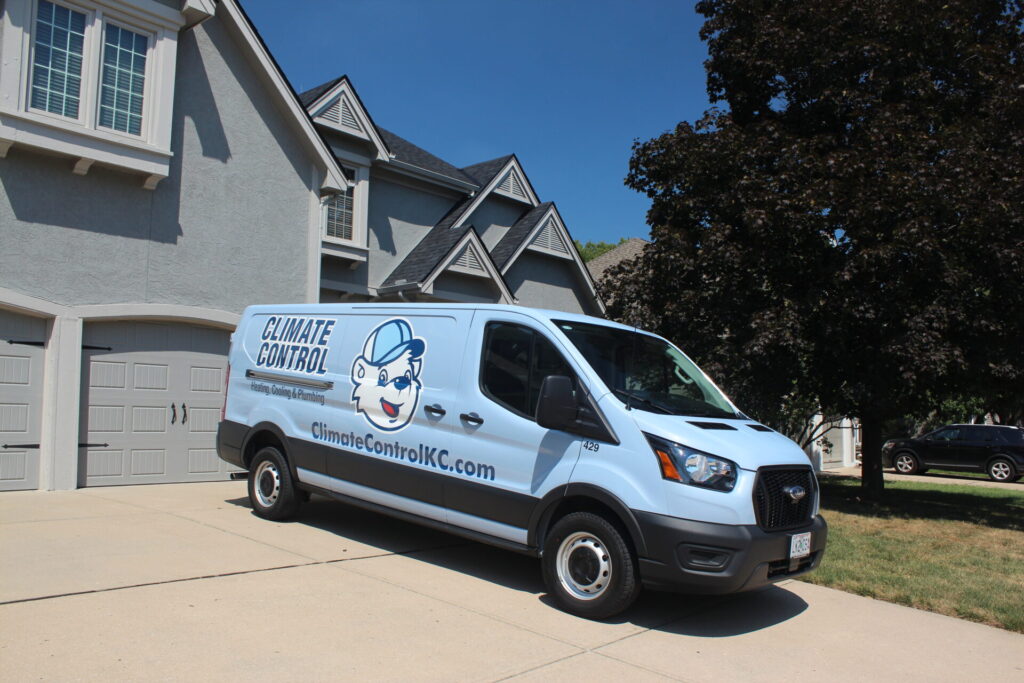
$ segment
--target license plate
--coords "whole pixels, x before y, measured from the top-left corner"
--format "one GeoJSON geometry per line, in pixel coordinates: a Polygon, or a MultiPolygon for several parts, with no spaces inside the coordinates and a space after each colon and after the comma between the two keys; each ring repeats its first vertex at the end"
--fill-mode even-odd
{"type": "Polygon", "coordinates": [[[801,558],[810,555],[811,536],[811,532],[806,532],[791,536],[790,552],[789,556],[791,559],[801,558]]]}

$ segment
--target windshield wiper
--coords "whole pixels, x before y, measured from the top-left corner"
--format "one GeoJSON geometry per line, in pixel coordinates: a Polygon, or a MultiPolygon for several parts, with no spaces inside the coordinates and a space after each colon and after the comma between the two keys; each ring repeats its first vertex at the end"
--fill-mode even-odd
{"type": "Polygon", "coordinates": [[[676,412],[649,399],[625,390],[616,388],[611,390],[616,394],[650,407],[664,414],[674,414],[676,412]]]}

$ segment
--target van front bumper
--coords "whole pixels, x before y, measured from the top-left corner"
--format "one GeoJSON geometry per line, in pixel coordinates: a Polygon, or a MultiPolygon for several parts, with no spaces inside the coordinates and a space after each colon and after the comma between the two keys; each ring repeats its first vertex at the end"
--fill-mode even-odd
{"type": "Polygon", "coordinates": [[[727,525],[687,520],[646,512],[634,511],[647,551],[646,556],[638,560],[643,584],[657,588],[704,594],[725,594],[750,590],[809,572],[817,567],[823,556],[827,539],[827,524],[819,514],[804,527],[769,533],[754,525],[727,525]],[[790,560],[789,555],[792,535],[811,531],[811,552],[807,557],[790,560]]]}

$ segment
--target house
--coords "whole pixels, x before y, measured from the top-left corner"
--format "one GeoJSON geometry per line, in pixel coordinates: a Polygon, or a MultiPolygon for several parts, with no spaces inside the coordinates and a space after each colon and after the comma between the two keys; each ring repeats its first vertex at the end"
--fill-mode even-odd
{"type": "Polygon", "coordinates": [[[388,130],[376,126],[348,78],[344,75],[298,96],[346,175],[355,181],[347,191],[326,200],[326,228],[322,241],[321,301],[453,301],[511,303],[600,315],[604,309],[554,202],[541,202],[518,159],[512,154],[459,169],[388,130]]]}
{"type": "Polygon", "coordinates": [[[612,249],[589,261],[587,267],[592,279],[604,291],[600,295],[604,297],[603,303],[611,303],[610,296],[602,282],[608,271],[624,262],[632,260],[642,255],[649,242],[640,238],[629,238],[612,249]]]}
{"type": "Polygon", "coordinates": [[[236,0],[4,0],[0,22],[0,490],[211,480],[230,475],[213,448],[223,398],[228,340],[244,306],[255,303],[387,300],[490,301],[601,313],[592,285],[554,203],[541,202],[514,155],[458,169],[375,124],[346,77],[297,97],[236,0]]]}

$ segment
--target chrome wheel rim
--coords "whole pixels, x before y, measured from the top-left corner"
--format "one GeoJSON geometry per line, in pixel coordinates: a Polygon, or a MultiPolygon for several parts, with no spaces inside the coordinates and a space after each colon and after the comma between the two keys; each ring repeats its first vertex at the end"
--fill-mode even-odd
{"type": "Polygon", "coordinates": [[[990,469],[993,478],[1000,481],[1004,481],[1009,479],[1011,475],[1009,465],[1004,462],[997,462],[992,465],[990,469]]]}
{"type": "Polygon", "coordinates": [[[258,504],[263,508],[272,507],[278,499],[281,487],[280,473],[276,465],[269,461],[262,461],[254,474],[254,482],[253,491],[258,504]]]}
{"type": "Polygon", "coordinates": [[[896,460],[895,466],[898,472],[906,474],[909,473],[913,470],[913,459],[907,455],[899,455],[896,460]]]}
{"type": "Polygon", "coordinates": [[[600,539],[590,533],[576,532],[565,538],[560,545],[557,552],[556,566],[557,576],[562,587],[573,597],[580,600],[593,600],[604,594],[608,587],[612,578],[612,566],[608,549],[600,539]]]}

